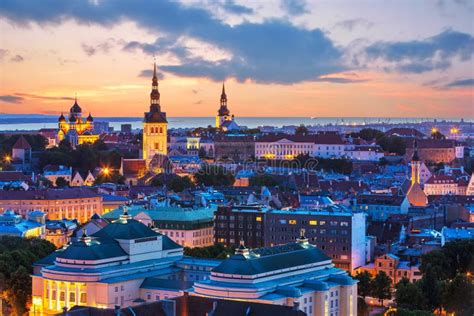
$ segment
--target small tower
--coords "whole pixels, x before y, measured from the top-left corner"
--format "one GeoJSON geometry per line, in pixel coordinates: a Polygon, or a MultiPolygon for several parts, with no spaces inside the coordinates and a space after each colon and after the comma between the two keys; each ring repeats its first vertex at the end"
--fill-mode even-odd
{"type": "Polygon", "coordinates": [[[413,145],[413,154],[411,162],[411,181],[412,185],[416,183],[420,184],[420,176],[421,162],[418,153],[418,142],[416,138],[415,139],[413,145]]]}
{"type": "Polygon", "coordinates": [[[238,248],[236,248],[235,253],[237,255],[239,254],[245,256],[243,257],[247,257],[249,254],[249,249],[245,246],[244,241],[245,240],[240,240],[240,244],[238,248]]]}
{"type": "Polygon", "coordinates": [[[161,111],[160,98],[160,93],[158,89],[158,80],[156,72],[156,63],[154,63],[152,82],[152,90],[150,94],[150,105],[149,112],[144,113],[143,136],[142,158],[146,160],[147,167],[156,154],[161,155],[167,155],[167,123],[166,113],[161,111]]]}
{"type": "Polygon", "coordinates": [[[218,113],[216,117],[216,128],[221,128],[222,124],[226,121],[232,121],[234,117],[230,115],[230,112],[227,106],[227,96],[225,91],[225,87],[224,82],[222,86],[222,91],[220,99],[220,107],[218,111],[218,113]]]}

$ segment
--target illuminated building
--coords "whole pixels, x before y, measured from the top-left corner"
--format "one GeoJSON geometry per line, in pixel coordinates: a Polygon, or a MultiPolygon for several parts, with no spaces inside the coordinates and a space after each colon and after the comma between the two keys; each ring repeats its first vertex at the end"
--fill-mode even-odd
{"type": "Polygon", "coordinates": [[[150,94],[150,107],[149,112],[146,112],[144,116],[143,131],[143,142],[142,157],[146,162],[147,167],[155,155],[167,155],[167,127],[168,123],[166,117],[166,113],[161,111],[160,98],[160,93],[158,87],[158,81],[156,71],[156,64],[154,64],[154,68],[152,82],[152,90],[150,94]]]}
{"type": "Polygon", "coordinates": [[[224,131],[233,130],[237,130],[240,128],[239,127],[234,120],[234,115],[231,115],[229,110],[227,106],[227,97],[224,84],[223,83],[222,90],[222,91],[220,99],[220,107],[218,111],[218,113],[216,117],[216,128],[221,129],[224,131]]]}
{"type": "MultiPolygon", "coordinates": [[[[215,208],[211,207],[195,208],[186,208],[167,206],[162,206],[148,209],[138,206],[128,208],[128,212],[132,218],[148,226],[152,227],[157,231],[167,236],[179,245],[192,248],[197,247],[204,247],[214,245],[214,212],[215,208]]],[[[119,218],[121,210],[117,209],[103,215],[104,219],[111,220],[115,220],[119,218]]]]}
{"type": "Polygon", "coordinates": [[[101,196],[90,189],[82,188],[69,188],[67,189],[53,189],[30,191],[0,191],[0,212],[7,210],[11,210],[25,217],[32,211],[37,210],[44,212],[49,220],[76,219],[82,223],[88,221],[93,214],[102,214],[103,208],[101,196]]]}
{"type": "Polygon", "coordinates": [[[35,263],[32,279],[32,301],[31,314],[42,315],[61,312],[64,307],[70,308],[75,305],[108,308],[133,306],[139,304],[183,295],[184,291],[190,289],[194,281],[208,279],[210,270],[219,264],[221,260],[198,259],[183,257],[183,248],[167,237],[132,219],[125,209],[119,219],[90,235],[85,232],[76,240],[59,250],[35,263]]]}
{"type": "Polygon", "coordinates": [[[330,258],[317,248],[310,244],[303,231],[296,242],[284,245],[265,248],[251,249],[246,248],[243,243],[236,249],[235,255],[225,260],[211,271],[210,279],[196,282],[190,294],[205,297],[290,306],[303,311],[308,315],[320,316],[327,315],[342,315],[353,316],[357,315],[357,281],[353,280],[345,271],[334,267],[330,258]]]}
{"type": "Polygon", "coordinates": [[[389,253],[390,254],[385,254],[376,258],[374,263],[371,263],[361,267],[357,271],[358,273],[366,271],[375,277],[378,273],[382,271],[386,273],[386,275],[390,277],[392,281],[392,284],[396,284],[404,278],[407,278],[410,282],[414,282],[420,280],[422,275],[419,269],[419,264],[412,264],[408,261],[401,260],[399,257],[393,254],[389,253]]]}
{"type": "Polygon", "coordinates": [[[413,155],[411,163],[411,185],[407,193],[406,197],[411,206],[425,206],[429,203],[426,195],[421,187],[420,178],[421,161],[418,154],[418,144],[415,138],[414,143],[413,155]]]}
{"type": "Polygon", "coordinates": [[[2,214],[0,216],[0,236],[13,236],[27,238],[31,238],[35,237],[42,238],[45,236],[45,215],[43,212],[35,211],[29,213],[26,220],[22,216],[17,214],[11,210],[7,210],[2,214]]]}
{"type": "Polygon", "coordinates": [[[77,104],[77,97],[74,104],[70,109],[69,118],[67,119],[62,113],[58,120],[58,131],[57,133],[58,143],[64,139],[68,139],[71,144],[74,147],[79,144],[88,143],[93,143],[99,139],[99,135],[93,134],[94,124],[94,120],[90,113],[88,117],[85,120],[82,116],[82,108],[77,104]]]}

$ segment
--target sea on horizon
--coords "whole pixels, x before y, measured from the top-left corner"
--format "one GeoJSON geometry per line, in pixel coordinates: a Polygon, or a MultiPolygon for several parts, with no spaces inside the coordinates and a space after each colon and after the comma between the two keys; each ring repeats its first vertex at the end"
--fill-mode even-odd
{"type": "MultiPolygon", "coordinates": [[[[373,118],[351,117],[333,118],[325,117],[235,117],[238,125],[254,128],[261,126],[271,126],[280,127],[284,126],[313,125],[327,126],[330,125],[356,125],[379,124],[394,124],[413,123],[432,122],[436,120],[438,122],[444,121],[461,122],[459,118],[446,119],[434,118],[373,118]]],[[[38,130],[44,128],[57,128],[57,116],[45,115],[0,114],[0,131],[27,131],[38,130]]],[[[169,128],[187,128],[206,127],[215,124],[215,117],[168,117],[169,128]]],[[[132,129],[138,129],[142,127],[142,117],[96,117],[95,122],[109,122],[109,126],[114,128],[114,130],[120,130],[121,124],[132,124],[132,129]]],[[[473,122],[474,118],[464,119],[465,122],[473,122]]]]}

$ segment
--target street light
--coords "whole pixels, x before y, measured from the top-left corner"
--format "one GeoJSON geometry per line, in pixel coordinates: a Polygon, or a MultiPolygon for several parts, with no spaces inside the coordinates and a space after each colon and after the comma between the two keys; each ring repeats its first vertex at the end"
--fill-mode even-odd
{"type": "Polygon", "coordinates": [[[6,163],[10,163],[12,159],[9,155],[5,155],[4,159],[6,163]]]}
{"type": "Polygon", "coordinates": [[[102,170],[102,173],[106,176],[108,176],[110,173],[110,169],[108,167],[104,167],[102,170]]]}

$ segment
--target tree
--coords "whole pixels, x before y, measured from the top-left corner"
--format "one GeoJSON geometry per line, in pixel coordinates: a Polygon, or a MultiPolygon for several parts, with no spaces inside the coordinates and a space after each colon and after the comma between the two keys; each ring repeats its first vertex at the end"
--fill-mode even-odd
{"type": "Polygon", "coordinates": [[[168,185],[169,189],[175,192],[181,192],[188,188],[192,188],[194,185],[190,177],[186,176],[183,177],[177,176],[173,178],[172,178],[168,185]]]}
{"type": "Polygon", "coordinates": [[[207,153],[205,148],[203,147],[201,147],[199,148],[198,157],[202,159],[207,157],[207,153]]]}
{"type": "Polygon", "coordinates": [[[372,286],[372,277],[370,273],[366,271],[362,271],[364,272],[358,272],[355,276],[354,278],[358,280],[358,293],[361,297],[365,299],[365,297],[370,295],[371,294],[372,286]]]}
{"type": "Polygon", "coordinates": [[[358,135],[356,134],[358,136],[363,139],[367,141],[375,140],[380,138],[384,136],[384,133],[376,129],[370,128],[364,128],[359,131],[358,135]]]}
{"type": "Polygon", "coordinates": [[[437,130],[435,130],[435,131],[431,133],[431,138],[434,139],[438,140],[442,140],[446,139],[446,136],[439,131],[437,130]]]}
{"type": "Polygon", "coordinates": [[[381,146],[384,151],[388,151],[388,152],[397,154],[398,155],[404,155],[406,151],[406,144],[402,138],[397,136],[384,136],[379,138],[378,138],[376,142],[379,146],[381,146]]]}
{"type": "Polygon", "coordinates": [[[222,166],[212,165],[204,165],[194,176],[197,183],[201,185],[208,186],[229,186],[233,184],[235,180],[233,174],[222,166]]]}
{"type": "Polygon", "coordinates": [[[263,175],[256,175],[250,178],[250,185],[253,186],[261,187],[262,186],[273,187],[279,184],[278,183],[278,182],[273,176],[265,174],[261,174],[263,175]]]}
{"type": "Polygon", "coordinates": [[[448,281],[443,292],[442,297],[442,304],[446,310],[446,311],[454,313],[457,315],[465,316],[464,315],[468,316],[474,315],[474,285],[472,281],[469,277],[463,274],[457,274],[452,281],[448,281]]]}
{"type": "Polygon", "coordinates": [[[426,269],[420,282],[422,291],[423,291],[427,308],[427,309],[432,310],[439,308],[441,305],[441,291],[440,284],[432,267],[429,264],[426,269]]]}
{"type": "Polygon", "coordinates": [[[205,258],[224,259],[231,255],[235,254],[235,247],[227,247],[220,243],[211,246],[203,247],[196,247],[192,248],[186,247],[184,249],[184,255],[194,257],[201,258],[205,258]]]}
{"type": "Polygon", "coordinates": [[[424,294],[421,289],[419,282],[411,283],[407,278],[403,278],[401,281],[396,284],[395,289],[395,301],[398,307],[410,309],[410,310],[423,309],[425,305],[424,302],[424,294]]]}
{"type": "Polygon", "coordinates": [[[302,124],[296,128],[295,131],[295,135],[305,136],[309,134],[309,132],[307,128],[307,127],[302,124]]]}
{"type": "Polygon", "coordinates": [[[32,263],[48,255],[54,251],[56,247],[48,241],[37,238],[26,238],[7,236],[0,236],[0,298],[5,299],[8,304],[12,307],[16,315],[23,315],[30,299],[31,295],[31,279],[30,275],[33,271],[32,263]]]}
{"type": "Polygon", "coordinates": [[[386,299],[390,299],[391,297],[391,285],[392,281],[390,277],[383,271],[379,271],[379,272],[375,277],[372,283],[372,296],[379,299],[381,301],[381,305],[383,305],[383,300],[386,299]]]}
{"type": "Polygon", "coordinates": [[[96,185],[104,183],[109,183],[124,184],[125,182],[125,177],[120,174],[118,170],[112,170],[110,173],[106,174],[107,173],[102,173],[97,176],[94,182],[95,186],[96,185]]]}
{"type": "Polygon", "coordinates": [[[360,297],[358,297],[357,308],[357,315],[360,316],[368,316],[369,314],[369,308],[364,298],[360,297]]]}
{"type": "Polygon", "coordinates": [[[63,177],[58,177],[55,182],[56,187],[61,188],[67,187],[69,184],[69,182],[63,177]]]}

